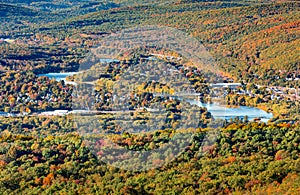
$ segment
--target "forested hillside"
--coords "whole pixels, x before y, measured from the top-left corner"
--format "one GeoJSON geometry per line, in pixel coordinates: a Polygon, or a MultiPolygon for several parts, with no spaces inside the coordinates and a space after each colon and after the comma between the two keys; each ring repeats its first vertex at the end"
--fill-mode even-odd
{"type": "MultiPolygon", "coordinates": [[[[72,45],[74,51],[78,56],[78,53],[87,52],[89,47],[96,44],[101,36],[88,36],[102,33],[110,33],[127,27],[139,25],[159,25],[170,26],[182,30],[199,39],[209,50],[216,59],[224,73],[229,74],[237,80],[255,81],[259,84],[266,83],[271,83],[274,85],[286,84],[296,86],[294,81],[287,82],[286,79],[291,77],[295,78],[299,76],[297,69],[299,65],[299,29],[299,2],[273,2],[269,4],[257,4],[245,1],[237,2],[229,2],[225,1],[213,2],[208,2],[196,1],[190,2],[182,1],[175,4],[167,5],[162,4],[154,6],[150,5],[118,8],[107,11],[102,11],[70,19],[66,19],[63,23],[59,22],[50,24],[39,25],[39,27],[27,28],[23,30],[16,29],[8,33],[13,36],[17,36],[21,39],[32,39],[40,37],[48,37],[46,41],[47,47],[40,49],[45,50],[56,45],[68,48],[72,45]],[[85,37],[79,35],[83,34],[89,35],[85,37]]],[[[40,47],[38,43],[33,47],[40,47]]]]}
{"type": "Polygon", "coordinates": [[[113,5],[113,3],[110,3],[102,1],[87,0],[63,1],[43,0],[42,1],[32,0],[24,0],[26,1],[20,0],[2,0],[1,2],[3,3],[15,5],[28,7],[48,12],[60,12],[65,10],[80,9],[81,12],[84,8],[98,8],[94,10],[101,10],[106,7],[113,5]]]}
{"type": "Polygon", "coordinates": [[[14,16],[36,16],[37,14],[38,13],[34,10],[28,8],[24,8],[11,5],[5,4],[0,4],[0,17],[2,18],[14,16]]]}
{"type": "MultiPolygon", "coordinates": [[[[0,125],[2,131],[0,139],[0,194],[48,194],[59,193],[66,194],[70,193],[75,194],[163,194],[168,191],[177,194],[263,194],[267,193],[284,194],[297,194],[299,190],[299,176],[300,168],[299,153],[300,147],[299,132],[299,126],[277,125],[268,125],[255,123],[241,124],[232,124],[221,130],[217,129],[212,131],[219,134],[215,143],[202,148],[202,143],[206,130],[199,130],[193,138],[193,142],[188,146],[184,152],[168,165],[153,170],[133,172],[116,168],[102,163],[97,158],[101,158],[101,153],[96,154],[91,152],[90,148],[85,144],[85,140],[80,137],[72,122],[72,117],[27,117],[14,120],[4,119],[0,125]],[[35,137],[36,133],[42,137],[35,137]]],[[[132,149],[150,149],[172,137],[172,131],[158,131],[142,136],[134,136],[129,134],[115,135],[110,139],[132,149]],[[147,140],[146,145],[141,145],[141,140],[147,140]]],[[[161,160],[159,156],[148,161],[158,162],[161,160]]],[[[100,148],[104,150],[110,146],[103,143],[100,148]]]]}

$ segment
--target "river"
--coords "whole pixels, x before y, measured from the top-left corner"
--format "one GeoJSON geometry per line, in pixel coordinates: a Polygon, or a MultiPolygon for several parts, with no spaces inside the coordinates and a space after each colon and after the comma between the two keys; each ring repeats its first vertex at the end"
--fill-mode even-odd
{"type": "MultiPolygon", "coordinates": [[[[250,121],[256,119],[254,118],[259,118],[264,122],[268,122],[269,119],[273,118],[273,114],[272,113],[268,113],[263,110],[253,107],[242,106],[235,108],[227,108],[218,104],[219,103],[206,104],[196,100],[188,100],[188,102],[194,105],[196,105],[200,107],[205,107],[207,108],[209,112],[211,112],[214,118],[224,119],[229,120],[238,117],[242,120],[246,115],[250,121]]],[[[65,77],[70,76],[75,74],[79,72],[69,72],[65,73],[53,73],[41,74],[37,76],[47,76],[52,79],[54,79],[58,81],[63,80],[67,83],[72,84],[76,84],[73,82],[67,82],[65,77]]],[[[106,61],[109,62],[109,60],[106,61]]]]}
{"type": "Polygon", "coordinates": [[[210,104],[202,103],[200,101],[194,100],[188,100],[188,102],[194,105],[196,105],[200,107],[205,107],[212,114],[214,118],[224,119],[229,120],[238,117],[242,119],[246,116],[248,116],[248,120],[252,121],[256,118],[260,118],[262,122],[269,122],[267,121],[273,118],[273,114],[272,113],[268,113],[265,111],[258,108],[253,107],[243,106],[232,108],[228,108],[224,106],[219,105],[218,103],[214,103],[210,104]]]}
{"type": "Polygon", "coordinates": [[[74,82],[70,82],[65,79],[69,76],[71,76],[78,73],[79,72],[67,72],[65,73],[50,73],[42,74],[38,74],[38,76],[46,76],[50,78],[51,79],[56,79],[54,80],[59,81],[63,80],[66,84],[75,84],[74,82]]]}

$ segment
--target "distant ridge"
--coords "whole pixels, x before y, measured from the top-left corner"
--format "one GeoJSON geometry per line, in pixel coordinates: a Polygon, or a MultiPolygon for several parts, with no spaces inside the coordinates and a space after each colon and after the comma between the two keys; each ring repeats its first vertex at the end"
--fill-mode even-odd
{"type": "Polygon", "coordinates": [[[18,6],[13,5],[9,4],[0,3],[0,17],[15,16],[35,16],[39,13],[36,10],[24,7],[18,6]]]}

